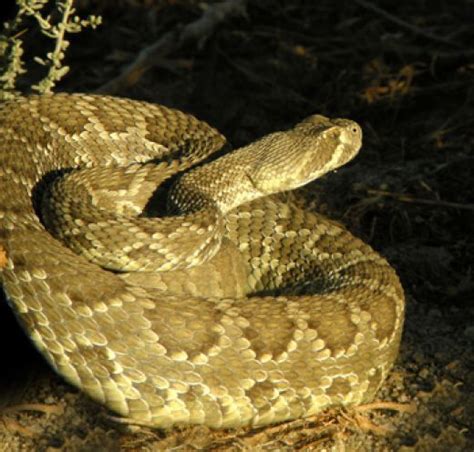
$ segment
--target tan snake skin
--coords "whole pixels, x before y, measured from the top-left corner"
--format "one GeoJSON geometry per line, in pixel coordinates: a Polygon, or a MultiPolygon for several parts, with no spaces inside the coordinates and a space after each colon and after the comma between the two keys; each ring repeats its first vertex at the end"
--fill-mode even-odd
{"type": "Polygon", "coordinates": [[[202,424],[215,428],[266,424],[312,415],[330,406],[357,404],[372,400],[397,356],[404,316],[404,294],[394,270],[377,253],[338,224],[322,216],[282,202],[277,192],[298,187],[345,163],[356,155],[361,143],[361,129],[351,121],[312,116],[286,132],[276,133],[170,180],[169,206],[173,214],[160,218],[141,214],[160,182],[202,160],[223,146],[225,139],[211,127],[184,113],[147,103],[102,96],[60,94],[9,101],[0,106],[0,243],[9,258],[0,276],[11,307],[36,347],[66,380],[118,414],[159,428],[180,424],[202,424]]]}

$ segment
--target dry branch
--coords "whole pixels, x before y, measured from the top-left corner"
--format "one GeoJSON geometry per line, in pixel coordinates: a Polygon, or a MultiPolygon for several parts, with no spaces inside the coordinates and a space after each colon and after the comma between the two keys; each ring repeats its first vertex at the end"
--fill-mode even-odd
{"type": "Polygon", "coordinates": [[[210,37],[218,25],[231,17],[245,15],[245,9],[247,0],[227,0],[220,3],[208,5],[201,17],[180,30],[176,29],[170,31],[163,35],[159,40],[147,47],[141,50],[137,58],[131,64],[126,67],[120,75],[98,88],[97,92],[101,93],[114,94],[136,83],[146,71],[159,63],[165,56],[175,52],[184,46],[192,42],[197,43],[198,47],[202,46],[206,40],[210,37]]]}

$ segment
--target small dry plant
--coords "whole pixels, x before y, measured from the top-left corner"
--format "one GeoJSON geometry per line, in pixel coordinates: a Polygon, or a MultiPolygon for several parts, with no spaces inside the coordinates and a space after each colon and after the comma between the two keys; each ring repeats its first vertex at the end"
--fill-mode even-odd
{"type": "Polygon", "coordinates": [[[35,56],[33,61],[45,67],[46,75],[30,88],[34,91],[41,94],[51,92],[57,82],[67,74],[69,67],[64,64],[65,53],[70,43],[67,39],[67,34],[79,33],[86,27],[96,28],[101,22],[101,16],[90,15],[85,20],[75,14],[76,10],[73,6],[74,0],[56,0],[53,6],[51,0],[16,0],[17,10],[16,16],[11,20],[5,23],[3,32],[0,36],[0,100],[12,98],[20,94],[17,87],[19,77],[27,72],[24,57],[24,43],[22,37],[28,32],[32,18],[34,24],[38,26],[42,35],[46,36],[52,43],[52,49],[42,56],[35,56]]]}

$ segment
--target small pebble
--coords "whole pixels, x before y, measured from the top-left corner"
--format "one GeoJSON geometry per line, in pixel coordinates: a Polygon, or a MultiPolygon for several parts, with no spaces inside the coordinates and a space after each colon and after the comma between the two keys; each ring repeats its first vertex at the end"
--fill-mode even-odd
{"type": "Polygon", "coordinates": [[[474,340],[474,325],[469,325],[471,326],[466,327],[464,331],[464,335],[467,339],[472,340],[474,340]]]}

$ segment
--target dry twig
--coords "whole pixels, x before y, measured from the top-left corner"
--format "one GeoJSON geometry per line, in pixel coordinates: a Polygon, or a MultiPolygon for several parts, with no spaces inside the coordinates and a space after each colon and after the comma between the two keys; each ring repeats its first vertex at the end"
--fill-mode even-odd
{"type": "Polygon", "coordinates": [[[165,34],[157,41],[151,45],[143,49],[132,63],[125,68],[121,74],[112,80],[98,88],[97,92],[111,94],[116,93],[126,88],[135,84],[145,72],[154,66],[167,55],[171,54],[190,42],[197,42],[198,46],[202,46],[220,23],[234,16],[244,15],[247,0],[226,0],[220,3],[208,5],[201,17],[194,22],[187,25],[181,30],[172,30],[165,34]]]}
{"type": "Polygon", "coordinates": [[[355,0],[355,2],[364,8],[370,10],[383,17],[389,21],[401,27],[406,29],[415,34],[419,35],[436,42],[453,46],[460,48],[461,46],[449,39],[442,37],[438,36],[423,29],[407,22],[391,14],[385,10],[379,7],[372,3],[365,0],[355,0]]]}
{"type": "Polygon", "coordinates": [[[364,412],[383,409],[386,410],[397,411],[399,412],[412,414],[416,412],[416,406],[412,403],[399,403],[387,401],[388,402],[381,401],[377,401],[379,402],[374,402],[361,405],[354,407],[353,410],[357,412],[364,412]]]}
{"type": "Polygon", "coordinates": [[[416,198],[412,196],[400,193],[390,192],[383,190],[367,189],[367,194],[372,195],[388,197],[395,199],[402,202],[411,203],[421,204],[444,207],[460,209],[465,210],[474,210],[474,204],[464,204],[446,201],[438,200],[433,200],[421,198],[416,198]]]}

